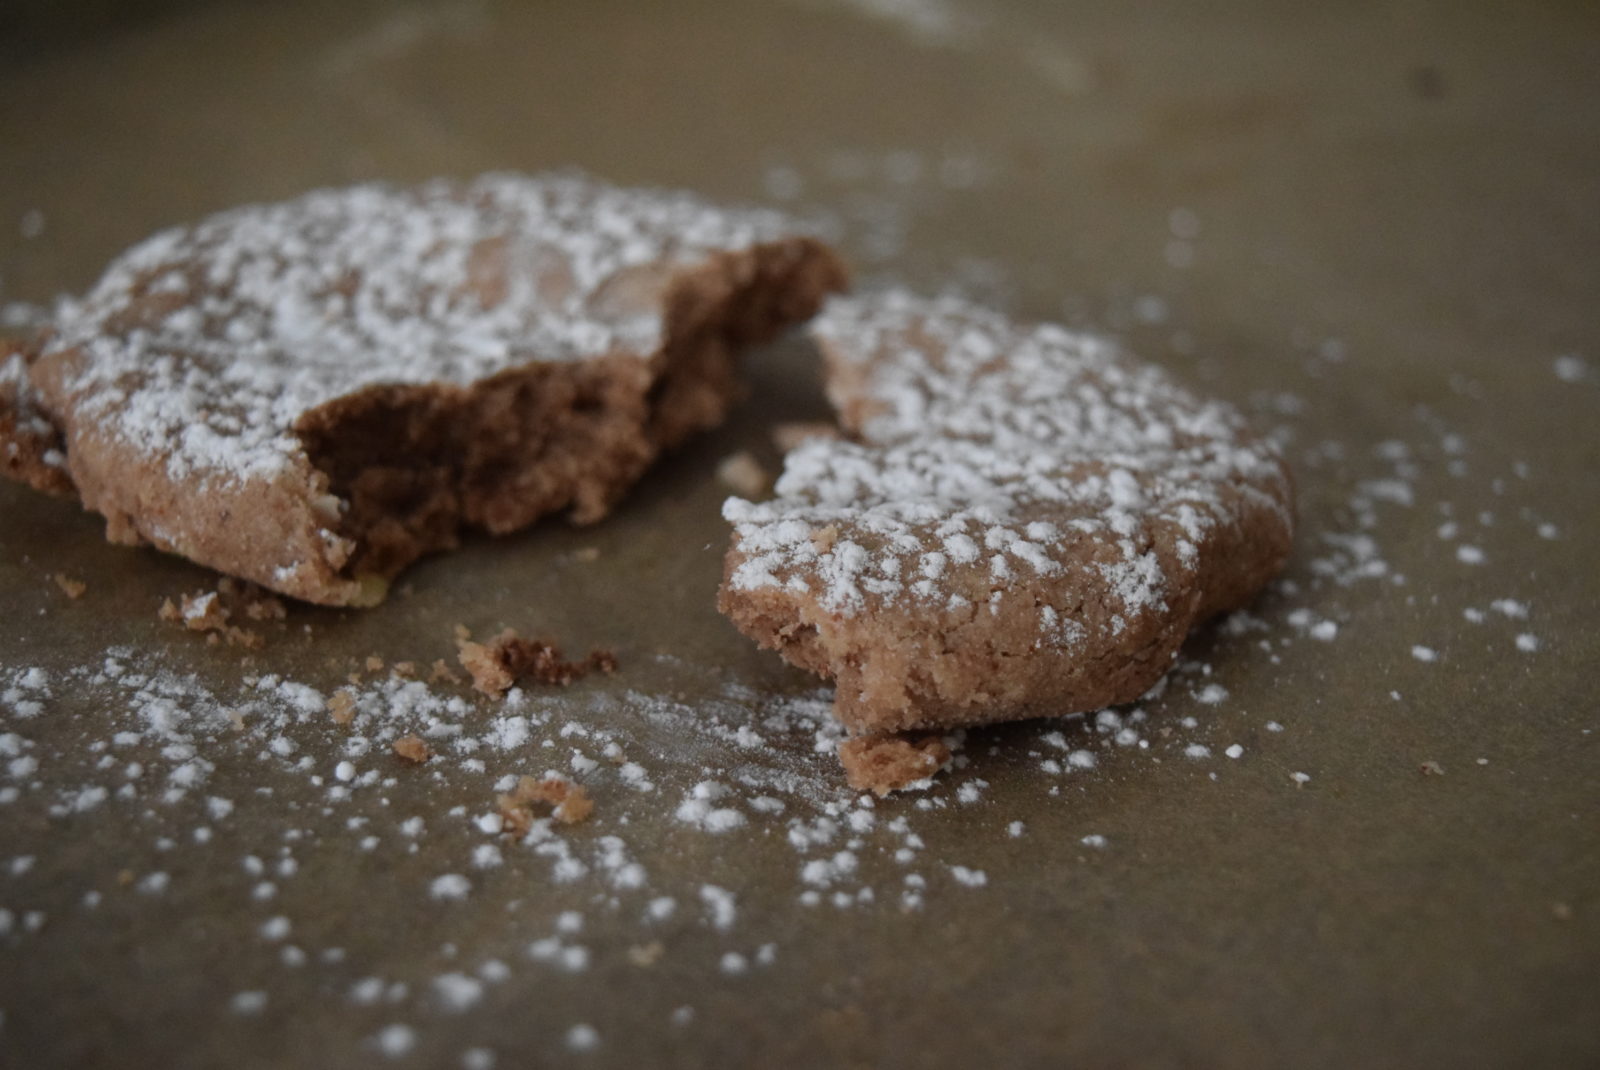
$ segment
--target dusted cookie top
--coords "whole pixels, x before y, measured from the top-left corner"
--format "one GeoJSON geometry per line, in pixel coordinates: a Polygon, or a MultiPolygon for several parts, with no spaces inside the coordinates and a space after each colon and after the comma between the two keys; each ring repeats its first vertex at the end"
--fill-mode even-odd
{"type": "Polygon", "coordinates": [[[810,439],[788,455],[772,501],[728,500],[723,511],[735,529],[723,602],[736,621],[801,664],[840,678],[840,712],[859,727],[903,728],[1064,711],[1097,690],[1050,685],[1047,667],[1027,659],[1052,650],[1113,667],[1149,664],[1157,647],[1174,649],[1193,621],[1241,602],[1282,564],[1292,528],[1288,476],[1274,448],[1251,434],[1231,407],[1191,396],[1157,367],[1134,361],[1108,342],[1051,325],[1023,326],[966,302],[893,293],[832,301],[812,328],[828,362],[828,391],[848,437],[810,439]],[[984,665],[1010,675],[1013,692],[983,677],[984,665]],[[1016,683],[1036,669],[1039,686],[1016,683]]]}
{"type": "Polygon", "coordinates": [[[139,450],[163,452],[173,479],[268,477],[288,466],[301,448],[292,428],[302,413],[375,384],[470,383],[527,362],[578,361],[618,352],[647,353],[660,349],[663,329],[661,290],[671,268],[702,260],[712,250],[741,249],[786,233],[780,216],[715,208],[686,194],[614,188],[583,177],[495,175],[464,183],[441,180],[406,190],[374,185],[314,192],[287,203],[244,207],[160,233],[118,257],[91,292],[59,318],[45,356],[76,350],[54,402],[139,450]]]}
{"type": "MultiPolygon", "coordinates": [[[[1093,567],[1128,612],[1163,603],[1168,580],[1149,548],[1149,525],[1166,522],[1181,530],[1180,559],[1190,562],[1207,529],[1228,518],[1240,493],[1280,511],[1281,468],[1274,449],[1248,435],[1238,414],[1221,402],[1200,400],[1178,387],[1156,366],[1134,363],[1108,342],[1051,325],[1023,327],[987,310],[953,299],[926,301],[898,292],[871,299],[834,299],[812,328],[831,361],[830,393],[855,441],[812,439],[788,456],[772,502],[728,501],[724,513],[736,526],[745,559],[731,578],[736,589],[785,584],[812,591],[829,610],[852,615],[872,597],[961,602],[972,592],[950,582],[953,568],[978,569],[998,588],[1077,565],[1087,543],[1099,547],[1093,567]]],[[[1080,631],[1071,620],[1057,619],[1044,638],[1067,643],[1080,631]]]]}

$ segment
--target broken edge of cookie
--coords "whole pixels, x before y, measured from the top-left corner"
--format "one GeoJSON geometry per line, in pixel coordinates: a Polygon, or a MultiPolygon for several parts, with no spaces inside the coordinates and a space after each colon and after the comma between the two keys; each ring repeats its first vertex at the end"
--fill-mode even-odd
{"type": "Polygon", "coordinates": [[[62,433],[45,412],[28,373],[37,353],[37,346],[13,341],[0,341],[0,475],[54,496],[72,497],[75,489],[68,470],[62,433]]]}
{"type": "Polygon", "coordinates": [[[949,765],[953,757],[950,745],[940,735],[907,733],[898,735],[875,735],[851,737],[840,742],[837,752],[850,787],[857,791],[870,791],[881,797],[894,792],[925,786],[949,765]]]}
{"type": "MultiPolygon", "coordinates": [[[[156,237],[119,258],[79,308],[81,335],[6,356],[0,376],[0,472],[53,493],[74,494],[105,517],[110,541],[149,545],[310,602],[363,606],[383,601],[392,577],[424,554],[452,547],[466,529],[508,534],[556,511],[583,525],[601,519],[659,455],[722,420],[738,394],[736,356],[814,314],[826,295],[847,285],[844,264],[819,240],[784,231],[770,213],[722,213],[687,197],[617,189],[577,176],[487,176],[470,184],[436,183],[412,192],[369,187],[315,194],[288,205],[243,209],[156,237]],[[216,382],[228,381],[215,352],[197,357],[224,327],[203,325],[205,301],[233,299],[233,285],[207,290],[208,268],[226,259],[206,244],[209,227],[256,235],[303,204],[326,204],[343,195],[358,206],[387,196],[381,212],[481,209],[488,222],[472,238],[448,297],[481,301],[485,338],[459,340],[471,363],[470,344],[510,345],[514,354],[480,375],[368,377],[301,410],[276,404],[270,390],[248,398],[240,421],[264,435],[283,463],[196,464],[192,439],[229,457],[230,415],[205,411],[230,404],[229,397],[201,398],[200,421],[173,424],[162,396],[143,399],[151,424],[130,437],[125,370],[95,376],[102,345],[122,346],[136,378],[142,351],[126,340],[156,338],[152,361],[188,361],[216,382]],[[585,197],[622,215],[637,210],[646,252],[611,251],[599,256],[583,227],[585,197]],[[496,318],[520,291],[526,317],[549,305],[558,327],[544,333],[583,352],[547,359],[496,318]],[[572,201],[554,233],[495,233],[519,204],[572,201]],[[634,330],[645,320],[661,325],[653,336],[634,330]],[[728,233],[746,238],[717,246],[728,233]]],[[[290,379],[299,362],[323,359],[314,336],[297,348],[294,323],[317,323],[298,310],[280,330],[272,303],[305,296],[262,285],[267,362],[241,374],[290,379]]],[[[359,266],[310,290],[317,301],[365,286],[359,266]]],[[[423,276],[413,316],[419,331],[439,330],[428,305],[432,276],[423,276]]],[[[187,384],[182,373],[163,389],[181,400],[187,384]]],[[[381,364],[390,358],[380,344],[365,359],[381,364]]],[[[302,268],[317,271],[314,247],[302,268]]]]}

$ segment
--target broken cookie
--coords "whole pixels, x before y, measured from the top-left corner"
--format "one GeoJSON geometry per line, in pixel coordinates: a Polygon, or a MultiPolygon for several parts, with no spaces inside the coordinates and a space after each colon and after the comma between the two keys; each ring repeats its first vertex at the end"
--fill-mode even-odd
{"type": "Polygon", "coordinates": [[[813,327],[826,360],[827,389],[846,437],[811,437],[787,455],[773,501],[728,500],[723,512],[734,528],[719,606],[750,638],[836,683],[835,714],[854,735],[879,734],[1087,711],[1133,700],[1163,676],[1192,626],[1211,615],[1240,606],[1283,566],[1293,528],[1289,472],[1277,452],[1226,405],[1193,397],[1155,366],[1135,361],[1110,343],[1050,325],[1025,326],[963,301],[892,292],[869,299],[835,299],[813,327]]]}
{"type": "Polygon", "coordinates": [[[86,298],[64,306],[32,354],[0,356],[0,471],[50,489],[74,488],[86,507],[104,514],[112,541],[149,544],[312,603],[370,605],[384,598],[390,578],[420,555],[452,546],[467,528],[505,534],[562,510],[577,524],[599,520],[661,452],[723,419],[736,391],[735,354],[809,315],[845,278],[838,258],[770,212],[721,210],[685,195],[614,188],[583,177],[500,175],[400,189],[375,185],[316,192],[283,204],[241,208],[159,234],[118,257],[86,298]]]}

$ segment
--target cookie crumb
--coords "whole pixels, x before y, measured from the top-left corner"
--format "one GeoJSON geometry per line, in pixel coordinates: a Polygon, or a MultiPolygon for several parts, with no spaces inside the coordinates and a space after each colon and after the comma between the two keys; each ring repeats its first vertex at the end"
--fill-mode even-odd
{"type": "Polygon", "coordinates": [[[433,661],[429,679],[429,683],[443,683],[457,684],[461,683],[461,677],[448,664],[443,658],[433,661]]]}
{"type": "Polygon", "coordinates": [[[750,451],[742,450],[728,456],[721,461],[716,470],[717,479],[738,494],[747,498],[757,498],[766,494],[772,483],[771,476],[750,451]]]}
{"type": "Polygon", "coordinates": [[[218,581],[217,592],[234,614],[242,613],[247,619],[254,621],[283,620],[287,615],[286,606],[281,599],[261,588],[249,583],[224,576],[218,581]]]}
{"type": "Polygon", "coordinates": [[[492,697],[500,697],[519,679],[527,678],[539,683],[565,687],[578,678],[591,672],[612,673],[618,668],[615,656],[610,650],[597,649],[581,662],[566,662],[559,648],[547,642],[522,638],[513,629],[507,628],[489,643],[477,643],[462,635],[463,629],[458,630],[459,662],[468,672],[476,689],[492,697]]]}
{"type": "Polygon", "coordinates": [[[176,604],[170,598],[164,600],[158,612],[159,620],[182,625],[186,630],[205,633],[207,643],[213,645],[225,642],[230,646],[258,649],[265,645],[265,637],[258,632],[240,627],[231,622],[241,616],[253,621],[282,620],[287,614],[282,600],[251,584],[228,577],[221,577],[215,590],[182,595],[176,604]]]}
{"type": "Polygon", "coordinates": [[[664,945],[659,941],[652,941],[646,944],[630,947],[627,952],[629,960],[635,965],[644,968],[652,966],[661,958],[665,951],[664,945]]]}
{"type": "Polygon", "coordinates": [[[901,736],[864,736],[847,739],[840,743],[838,753],[850,787],[857,791],[869,790],[880,796],[904,789],[941,771],[951,758],[951,751],[940,737],[933,735],[920,737],[901,736]]]}
{"type": "Polygon", "coordinates": [[[541,780],[527,775],[520,777],[512,791],[499,796],[497,803],[502,822],[502,830],[516,838],[525,835],[533,825],[535,807],[542,804],[552,806],[551,817],[563,824],[576,824],[587,820],[593,811],[594,803],[583,786],[557,774],[548,774],[541,780]]]}
{"type": "Polygon", "coordinates": [[[1435,761],[1430,760],[1422,762],[1419,768],[1421,773],[1425,776],[1442,776],[1446,773],[1441,765],[1435,761]]]}
{"type": "Polygon", "coordinates": [[[347,725],[353,720],[356,710],[356,703],[355,696],[347,689],[339,689],[328,699],[327,708],[334,722],[340,725],[347,725]]]}
{"type": "Polygon", "coordinates": [[[424,740],[413,734],[398,738],[391,746],[395,754],[406,761],[418,764],[428,761],[432,756],[432,752],[424,740]]]}
{"type": "Polygon", "coordinates": [[[66,595],[70,600],[78,600],[86,591],[88,586],[85,582],[71,577],[63,573],[58,572],[52,577],[54,582],[66,595]]]}

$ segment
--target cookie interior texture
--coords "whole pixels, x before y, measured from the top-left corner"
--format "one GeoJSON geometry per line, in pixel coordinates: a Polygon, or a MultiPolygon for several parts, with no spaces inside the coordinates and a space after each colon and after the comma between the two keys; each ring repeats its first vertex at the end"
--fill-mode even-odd
{"type": "Polygon", "coordinates": [[[1250,432],[1234,409],[1189,395],[1155,366],[1139,363],[1106,342],[1054,326],[1023,326],[968,303],[891,293],[833,300],[812,328],[827,361],[827,389],[846,435],[810,438],[789,453],[771,501],[728,500],[724,515],[735,527],[718,604],[743,632],[797,665],[837,681],[836,714],[855,734],[874,734],[1086,711],[1136,699],[1163,675],[1193,624],[1243,604],[1284,565],[1293,538],[1292,494],[1288,470],[1274,447],[1250,432]]]}
{"type": "Polygon", "coordinates": [[[0,342],[0,474],[50,494],[69,496],[74,491],[67,470],[61,432],[43,411],[29,374],[31,353],[19,344],[0,342]]]}
{"type": "MultiPolygon", "coordinates": [[[[465,528],[506,534],[562,510],[577,524],[600,519],[661,452],[721,420],[737,394],[735,356],[813,313],[827,293],[844,287],[844,269],[833,253],[771,212],[720,210],[687,195],[614,188],[581,176],[488,175],[466,183],[439,181],[407,190],[375,185],[317,192],[283,204],[242,208],[157,235],[119,257],[85,298],[66,305],[30,360],[6,365],[30,414],[39,414],[84,505],[105,515],[111,540],[152,545],[310,602],[360,605],[381,601],[390,579],[418,556],[453,545],[465,528]]],[[[41,445],[0,423],[0,441],[31,463],[10,462],[7,473],[29,478],[42,462],[41,445]]],[[[0,412],[24,413],[0,393],[0,412]]]]}

